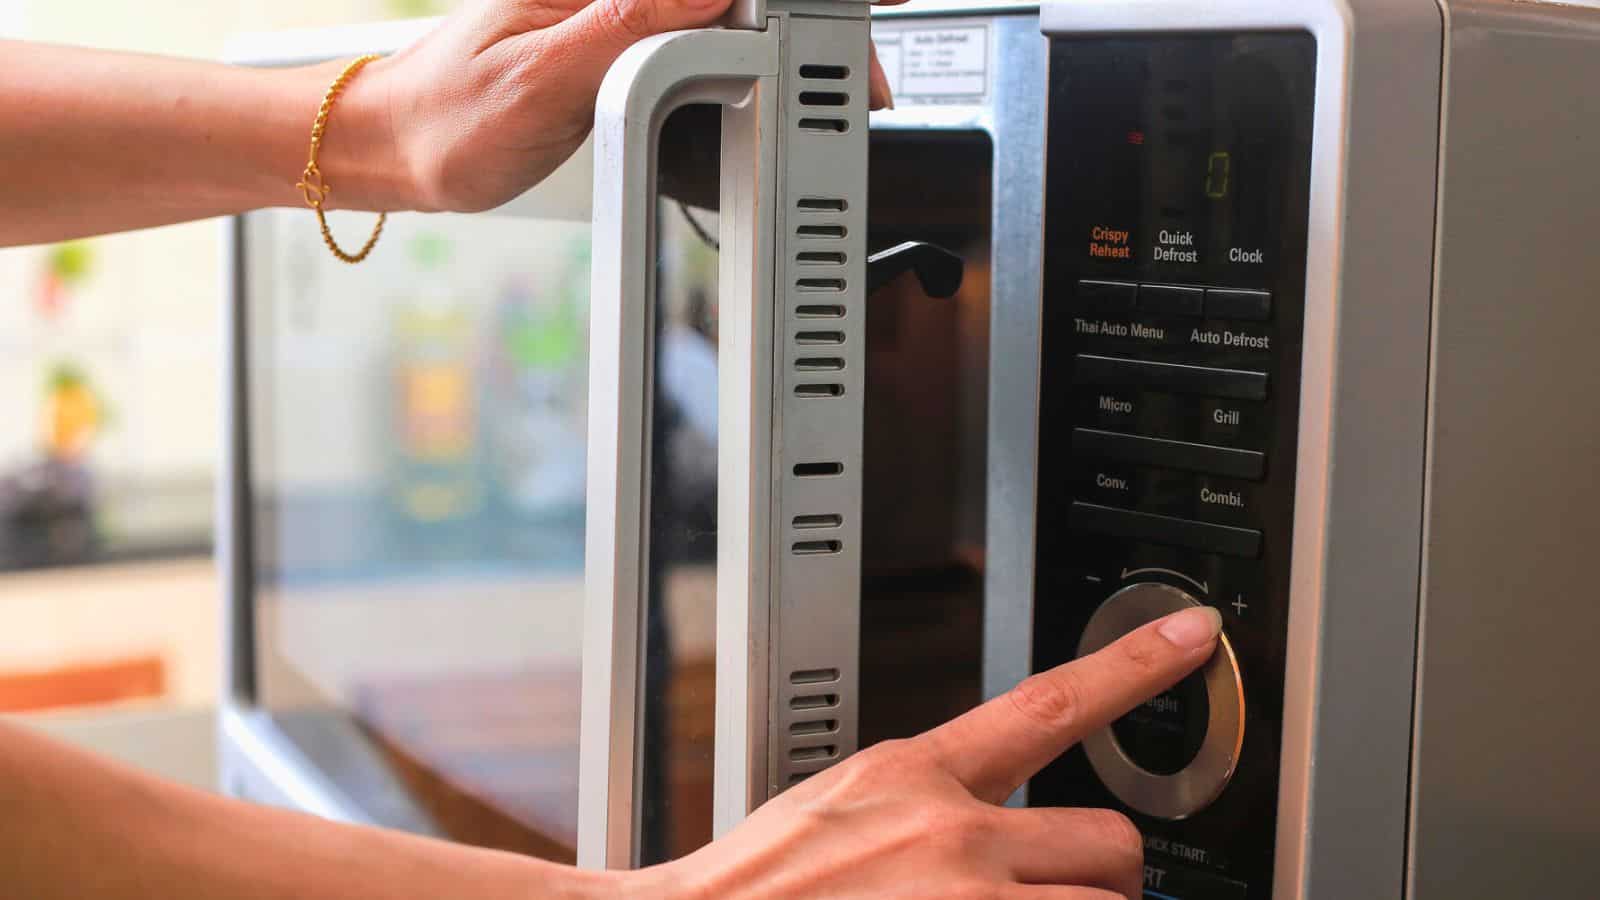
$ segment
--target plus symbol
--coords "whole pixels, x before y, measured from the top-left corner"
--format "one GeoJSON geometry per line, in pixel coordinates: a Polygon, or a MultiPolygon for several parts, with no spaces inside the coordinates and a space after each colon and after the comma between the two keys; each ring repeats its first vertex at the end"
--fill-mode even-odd
{"type": "Polygon", "coordinates": [[[1239,594],[1234,602],[1230,605],[1235,609],[1238,616],[1242,617],[1249,605],[1243,601],[1243,594],[1239,594]]]}

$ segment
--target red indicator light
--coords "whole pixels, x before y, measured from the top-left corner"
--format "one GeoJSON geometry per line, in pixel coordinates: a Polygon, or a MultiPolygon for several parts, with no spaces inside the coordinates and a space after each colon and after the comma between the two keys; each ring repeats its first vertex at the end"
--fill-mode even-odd
{"type": "Polygon", "coordinates": [[[1145,141],[1145,133],[1142,131],[1130,131],[1127,135],[1127,143],[1136,146],[1143,145],[1145,141]]]}

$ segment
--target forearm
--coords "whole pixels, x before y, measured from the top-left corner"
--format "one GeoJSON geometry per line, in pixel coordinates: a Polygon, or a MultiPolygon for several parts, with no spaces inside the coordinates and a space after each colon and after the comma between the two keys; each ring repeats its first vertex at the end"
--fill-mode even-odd
{"type": "MultiPolygon", "coordinates": [[[[53,241],[77,236],[155,226],[266,207],[304,205],[296,184],[305,165],[311,125],[324,93],[343,63],[288,69],[256,69],[157,57],[0,41],[0,246],[53,241]]],[[[332,117],[322,152],[322,169],[332,188],[330,207],[392,210],[411,204],[410,178],[394,151],[388,103],[379,84],[363,74],[354,79],[332,117]]]]}
{"type": "MultiPolygon", "coordinates": [[[[286,811],[245,804],[166,783],[0,723],[0,876],[1,894],[39,900],[217,900],[307,900],[351,898],[366,900],[529,900],[621,896],[624,886],[615,873],[593,873],[498,852],[478,850],[393,832],[345,826],[286,811]]],[[[629,895],[660,896],[646,885],[629,881],[629,895]]]]}

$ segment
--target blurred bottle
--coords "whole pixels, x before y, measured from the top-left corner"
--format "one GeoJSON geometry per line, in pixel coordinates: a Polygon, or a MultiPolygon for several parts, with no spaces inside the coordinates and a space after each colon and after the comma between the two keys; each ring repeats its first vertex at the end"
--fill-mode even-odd
{"type": "Polygon", "coordinates": [[[55,362],[46,373],[39,439],[41,459],[0,477],[0,568],[83,562],[100,543],[95,523],[94,480],[87,462],[88,451],[106,423],[105,407],[84,370],[72,361],[55,362]]]}
{"type": "Polygon", "coordinates": [[[35,313],[44,320],[55,320],[64,313],[71,300],[73,290],[86,281],[92,273],[94,266],[94,255],[89,242],[75,241],[57,245],[50,249],[44,260],[44,264],[35,298],[35,313]]]}
{"type": "Polygon", "coordinates": [[[508,278],[496,306],[493,328],[487,336],[492,377],[488,394],[493,470],[508,512],[519,517],[548,518],[581,515],[585,495],[586,431],[586,348],[588,257],[586,242],[576,242],[565,251],[561,275],[541,283],[526,275],[508,278]]]}
{"type": "Polygon", "coordinates": [[[104,421],[102,404],[83,370],[71,361],[55,364],[47,376],[42,427],[42,445],[46,456],[52,460],[63,462],[78,462],[83,459],[104,421]]]}
{"type": "Polygon", "coordinates": [[[485,502],[478,462],[479,428],[473,360],[473,320],[470,305],[450,276],[451,247],[443,237],[432,233],[420,236],[411,246],[412,276],[403,295],[392,304],[391,338],[394,432],[391,484],[393,497],[402,520],[422,546],[445,549],[432,543],[444,532],[475,515],[485,502]]]}

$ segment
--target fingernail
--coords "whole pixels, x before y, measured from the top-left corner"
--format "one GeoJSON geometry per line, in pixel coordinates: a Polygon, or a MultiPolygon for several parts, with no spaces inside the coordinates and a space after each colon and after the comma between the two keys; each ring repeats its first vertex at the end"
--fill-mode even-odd
{"type": "Polygon", "coordinates": [[[886,74],[874,48],[870,57],[869,74],[869,85],[870,105],[872,109],[893,109],[894,105],[892,93],[886,74]]]}
{"type": "Polygon", "coordinates": [[[1219,635],[1222,625],[1221,615],[1214,607],[1202,606],[1177,612],[1165,618],[1158,628],[1158,632],[1177,647],[1188,650],[1205,646],[1219,635]]]}

